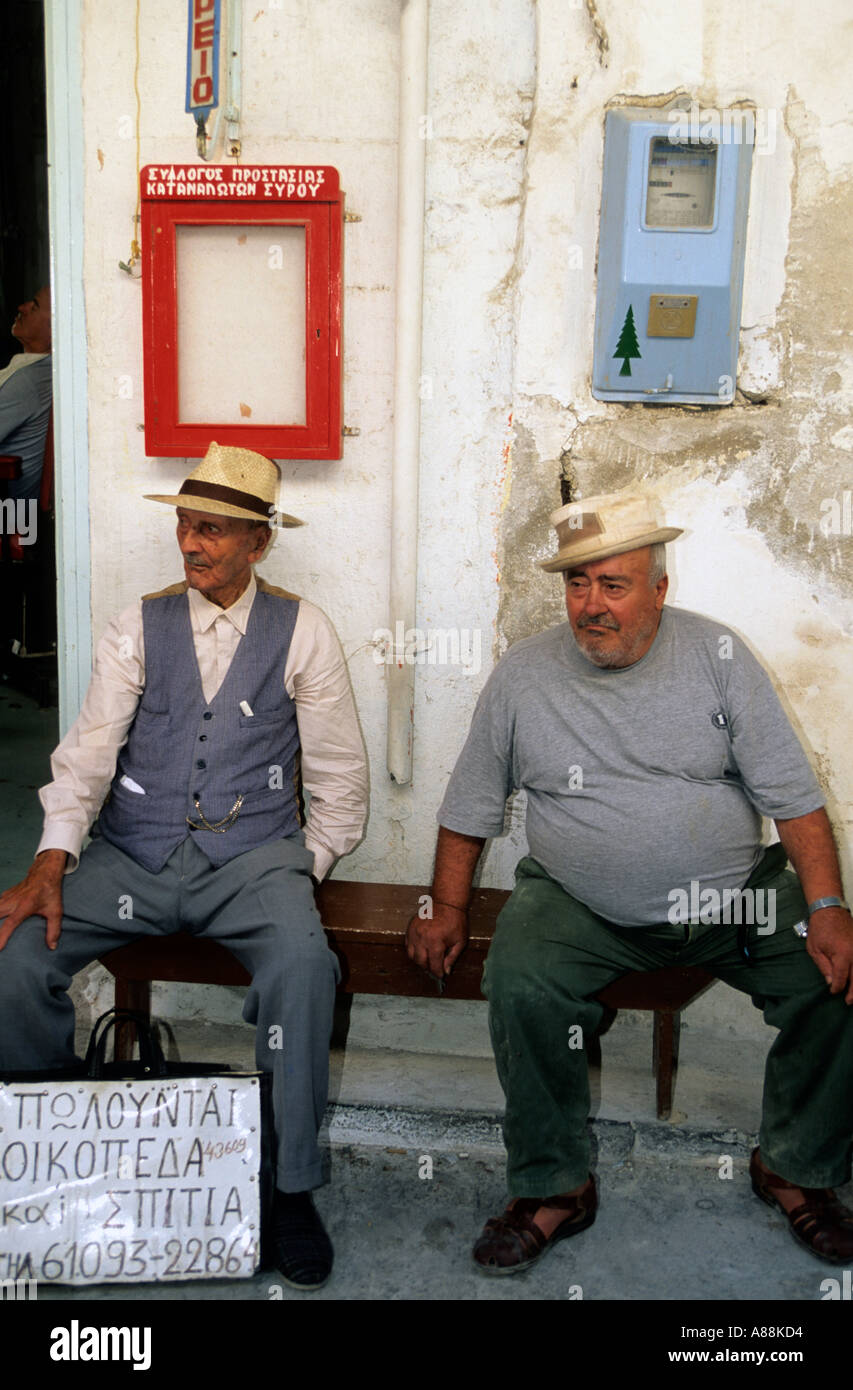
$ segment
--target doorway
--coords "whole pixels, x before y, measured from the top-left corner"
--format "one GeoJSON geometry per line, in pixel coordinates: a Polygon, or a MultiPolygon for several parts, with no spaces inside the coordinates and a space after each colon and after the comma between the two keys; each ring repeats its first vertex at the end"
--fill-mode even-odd
{"type": "MultiPolygon", "coordinates": [[[[7,384],[15,387],[0,414],[0,454],[11,456],[0,477],[0,562],[2,659],[0,663],[0,811],[0,887],[20,879],[37,847],[42,817],[35,789],[49,779],[49,755],[58,737],[57,622],[54,521],[49,477],[45,479],[46,506],[40,509],[38,496],[30,496],[29,470],[34,459],[40,472],[50,414],[50,359],[21,366],[6,376],[7,366],[32,347],[12,336],[11,329],[18,307],[50,281],[46,80],[43,0],[5,0],[0,7],[0,84],[8,112],[14,113],[10,136],[0,148],[0,403],[7,384]],[[21,419],[32,398],[33,414],[21,419]],[[38,385],[28,379],[37,373],[38,385]]],[[[36,493],[41,492],[41,476],[35,476],[36,493]]]]}

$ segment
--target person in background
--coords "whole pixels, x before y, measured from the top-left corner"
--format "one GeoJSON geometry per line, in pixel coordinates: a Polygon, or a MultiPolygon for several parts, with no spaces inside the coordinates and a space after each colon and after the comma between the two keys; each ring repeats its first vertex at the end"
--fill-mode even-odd
{"type": "Polygon", "coordinates": [[[0,454],[17,455],[21,457],[21,476],[6,484],[6,495],[14,500],[39,498],[45,442],[52,400],[51,349],[51,299],[49,286],[43,286],[32,298],[21,303],[11,329],[12,334],[22,346],[23,351],[14,355],[6,368],[0,371],[0,454]]]}

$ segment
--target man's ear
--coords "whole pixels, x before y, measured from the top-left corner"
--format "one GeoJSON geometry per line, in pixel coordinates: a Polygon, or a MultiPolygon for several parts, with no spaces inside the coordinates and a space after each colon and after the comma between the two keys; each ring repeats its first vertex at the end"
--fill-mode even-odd
{"type": "Polygon", "coordinates": [[[264,557],[268,550],[272,540],[272,528],[263,523],[256,525],[250,522],[251,532],[251,548],[250,552],[255,558],[253,562],[257,562],[264,557]]]}

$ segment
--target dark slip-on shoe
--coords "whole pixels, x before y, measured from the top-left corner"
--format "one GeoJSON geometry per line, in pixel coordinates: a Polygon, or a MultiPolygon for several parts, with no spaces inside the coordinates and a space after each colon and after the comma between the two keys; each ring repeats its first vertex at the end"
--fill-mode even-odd
{"type": "Polygon", "coordinates": [[[276,1266],[287,1284],[302,1291],[313,1291],[323,1286],[330,1276],[333,1262],[333,1248],[320,1217],[314,1207],[310,1192],[286,1193],[276,1190],[274,1197],[272,1227],[276,1266]]]}

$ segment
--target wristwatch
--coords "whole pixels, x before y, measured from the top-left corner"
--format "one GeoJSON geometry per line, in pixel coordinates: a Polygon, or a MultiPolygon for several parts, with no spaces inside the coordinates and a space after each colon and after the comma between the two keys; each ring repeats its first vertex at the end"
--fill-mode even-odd
{"type": "Polygon", "coordinates": [[[807,916],[810,918],[813,913],[823,908],[834,907],[839,907],[848,911],[847,904],[838,897],[832,896],[818,898],[807,907],[807,916]]]}
{"type": "Polygon", "coordinates": [[[800,937],[806,938],[808,934],[808,920],[814,912],[827,907],[840,907],[847,910],[847,904],[837,897],[829,896],[815,900],[807,907],[807,918],[795,923],[793,929],[800,937]]]}

